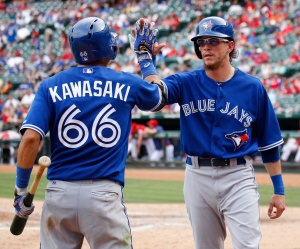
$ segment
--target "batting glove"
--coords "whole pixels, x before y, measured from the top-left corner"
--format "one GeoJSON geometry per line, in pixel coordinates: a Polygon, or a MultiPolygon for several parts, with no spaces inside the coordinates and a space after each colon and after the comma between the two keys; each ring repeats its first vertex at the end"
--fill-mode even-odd
{"type": "Polygon", "coordinates": [[[135,30],[135,37],[130,34],[129,35],[129,39],[130,45],[132,50],[136,53],[138,62],[140,66],[144,78],[152,74],[156,74],[155,65],[156,67],[156,56],[153,55],[153,46],[156,41],[157,43],[157,39],[156,37],[158,30],[154,28],[155,23],[153,22],[151,23],[149,28],[148,20],[146,18],[143,23],[142,25],[140,20],[139,19],[136,23],[135,30]],[[148,63],[150,62],[151,64],[148,63]]]}
{"type": "Polygon", "coordinates": [[[136,23],[135,29],[136,33],[136,37],[133,37],[130,33],[129,38],[130,44],[132,49],[136,52],[137,56],[139,62],[143,60],[153,60],[153,46],[156,41],[157,41],[156,36],[159,30],[155,29],[154,28],[155,24],[156,23],[152,22],[149,27],[147,18],[145,19],[141,30],[141,23],[139,19],[136,23]]]}
{"type": "Polygon", "coordinates": [[[21,188],[15,187],[15,197],[13,206],[15,207],[15,212],[18,217],[27,219],[32,212],[34,211],[34,207],[35,207],[32,203],[30,207],[25,206],[24,201],[24,199],[28,192],[27,188],[21,188]]]}

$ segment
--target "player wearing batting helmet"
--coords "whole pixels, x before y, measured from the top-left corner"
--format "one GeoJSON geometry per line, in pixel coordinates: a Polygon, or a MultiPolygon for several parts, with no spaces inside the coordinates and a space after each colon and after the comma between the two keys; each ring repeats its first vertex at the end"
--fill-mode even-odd
{"type": "MultiPolygon", "coordinates": [[[[180,107],[180,119],[181,135],[183,150],[187,154],[184,193],[186,205],[194,236],[195,248],[210,248],[219,249],[224,248],[224,242],[226,235],[226,224],[230,230],[234,248],[253,249],[259,248],[261,233],[259,221],[259,196],[255,179],[253,165],[253,160],[258,151],[261,153],[262,159],[274,185],[274,194],[271,198],[268,210],[268,214],[271,219],[279,218],[285,209],[284,185],[282,178],[279,147],[283,142],[278,121],[263,84],[256,78],[232,66],[230,61],[238,55],[235,46],[234,31],[230,23],[219,17],[207,17],[200,21],[196,29],[196,35],[192,39],[196,55],[203,60],[203,68],[193,71],[174,74],[165,78],[160,81],[161,87],[167,94],[167,104],[179,103],[180,107]]],[[[165,45],[156,43],[156,32],[153,22],[149,25],[147,20],[139,19],[130,37],[131,44],[137,55],[139,64],[144,78],[150,82],[159,80],[154,66],[155,56],[165,45]]]]}
{"type": "Polygon", "coordinates": [[[155,84],[150,84],[134,74],[123,72],[118,72],[107,67],[108,63],[116,58],[117,50],[116,35],[110,32],[108,25],[98,17],[89,17],[81,20],[72,27],[69,34],[69,41],[72,53],[78,65],[57,74],[42,81],[30,110],[20,130],[23,135],[18,152],[17,173],[16,187],[18,196],[16,208],[19,214],[28,216],[33,210],[23,206],[22,198],[26,193],[31,170],[37,154],[39,142],[49,131],[51,143],[51,165],[48,169],[47,174],[48,183],[46,189],[40,228],[41,249],[49,249],[58,248],[62,249],[81,248],[85,237],[91,249],[132,249],[131,232],[123,197],[124,173],[128,147],[128,139],[131,127],[131,109],[136,106],[140,109],[150,111],[159,110],[164,106],[166,94],[155,84]]]}

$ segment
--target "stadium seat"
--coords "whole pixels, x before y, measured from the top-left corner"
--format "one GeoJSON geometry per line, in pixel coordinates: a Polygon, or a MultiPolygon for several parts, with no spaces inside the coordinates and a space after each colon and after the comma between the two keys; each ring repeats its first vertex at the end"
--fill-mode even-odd
{"type": "Polygon", "coordinates": [[[177,64],[178,66],[178,60],[176,56],[172,57],[166,57],[165,62],[165,63],[168,67],[170,64],[177,64]]]}
{"type": "Polygon", "coordinates": [[[230,1],[226,1],[222,3],[224,4],[221,5],[221,9],[223,12],[227,12],[231,4],[230,1]]]}

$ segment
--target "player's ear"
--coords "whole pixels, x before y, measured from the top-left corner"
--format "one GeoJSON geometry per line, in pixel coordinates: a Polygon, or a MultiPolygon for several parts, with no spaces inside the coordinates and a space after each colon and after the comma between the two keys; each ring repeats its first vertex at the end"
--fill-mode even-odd
{"type": "Polygon", "coordinates": [[[228,44],[229,54],[234,50],[235,44],[233,41],[230,41],[228,44]]]}

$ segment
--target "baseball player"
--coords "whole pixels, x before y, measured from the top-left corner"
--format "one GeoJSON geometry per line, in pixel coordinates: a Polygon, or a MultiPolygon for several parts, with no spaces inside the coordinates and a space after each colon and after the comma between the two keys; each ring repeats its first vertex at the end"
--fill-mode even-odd
{"type": "Polygon", "coordinates": [[[296,152],[294,159],[295,162],[300,162],[300,139],[298,138],[288,138],[286,143],[283,145],[282,149],[281,160],[285,162],[288,161],[289,158],[292,152],[296,152]]]}
{"type": "Polygon", "coordinates": [[[131,233],[130,226],[123,199],[124,171],[128,148],[128,141],[131,125],[131,110],[135,105],[142,110],[160,110],[165,104],[165,97],[157,84],[150,84],[134,74],[118,72],[107,67],[108,63],[116,58],[117,52],[117,46],[115,34],[111,33],[107,24],[98,17],[89,17],[81,20],[72,27],[69,34],[69,42],[72,53],[78,66],[70,68],[44,80],[39,87],[31,108],[20,130],[23,135],[18,153],[15,195],[15,202],[16,214],[26,219],[32,212],[35,206],[28,207],[24,206],[23,199],[26,194],[33,163],[36,158],[40,140],[49,132],[51,141],[51,159],[52,163],[47,172],[48,183],[46,189],[40,228],[41,249],[70,249],[81,248],[85,236],[91,249],[119,249],[132,248],[131,233]]]}
{"type": "MultiPolygon", "coordinates": [[[[158,161],[162,159],[164,155],[163,141],[162,140],[164,139],[158,138],[153,138],[151,137],[147,139],[147,140],[153,143],[154,143],[155,147],[153,151],[149,152],[149,160],[152,161],[158,161]]],[[[160,132],[164,132],[164,129],[159,123],[156,119],[152,119],[147,122],[146,134],[150,135],[154,135],[160,132]]],[[[174,160],[174,147],[171,143],[169,139],[168,138],[165,142],[165,146],[166,160],[167,161],[169,162],[174,160]]]]}
{"type": "MultiPolygon", "coordinates": [[[[260,152],[264,163],[274,185],[274,194],[271,198],[268,210],[268,216],[272,219],[279,218],[285,209],[284,185],[282,177],[279,147],[283,142],[278,122],[272,106],[262,83],[256,78],[232,66],[230,61],[238,55],[235,46],[234,30],[227,21],[219,17],[207,17],[199,22],[196,29],[196,35],[192,39],[197,57],[203,61],[203,68],[195,71],[175,74],[165,78],[160,81],[167,96],[167,104],[177,103],[181,106],[180,113],[181,141],[184,151],[187,155],[184,188],[184,197],[194,236],[195,248],[223,249],[226,236],[226,223],[231,233],[233,247],[240,249],[258,249],[261,237],[260,224],[259,197],[252,164],[255,155],[260,152]]],[[[130,36],[131,45],[136,52],[143,77],[149,82],[160,82],[154,66],[155,56],[165,45],[156,43],[156,31],[153,23],[149,24],[147,20],[139,19],[130,36]]]]}
{"type": "Polygon", "coordinates": [[[146,126],[142,124],[139,124],[135,122],[132,122],[131,127],[129,138],[128,153],[131,153],[131,158],[135,160],[137,160],[141,155],[141,149],[142,145],[145,145],[147,152],[155,149],[155,146],[153,142],[151,143],[145,143],[144,136],[146,128],[146,126]],[[135,133],[137,136],[137,138],[134,137],[135,133]]]}

